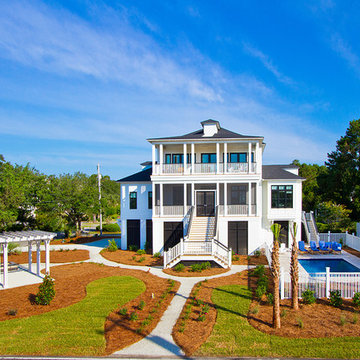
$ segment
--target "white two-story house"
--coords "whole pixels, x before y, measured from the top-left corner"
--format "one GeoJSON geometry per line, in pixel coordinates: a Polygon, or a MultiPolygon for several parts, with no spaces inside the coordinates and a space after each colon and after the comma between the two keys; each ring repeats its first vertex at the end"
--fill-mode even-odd
{"type": "MultiPolygon", "coordinates": [[[[174,266],[178,261],[212,260],[225,267],[231,265],[231,250],[238,254],[250,254],[263,247],[265,243],[272,244],[273,237],[270,227],[275,221],[282,225],[281,241],[287,249],[291,245],[290,226],[295,221],[301,230],[302,192],[302,178],[298,176],[297,166],[287,165],[262,165],[262,158],[265,147],[262,136],[242,135],[222,128],[219,122],[214,120],[201,121],[202,129],[185,135],[148,139],[152,147],[152,161],[143,164],[143,171],[119,180],[121,184],[121,212],[122,248],[126,249],[130,244],[143,248],[145,244],[155,252],[164,252],[164,266],[174,266]]],[[[301,231],[297,232],[300,241],[301,231]]]]}

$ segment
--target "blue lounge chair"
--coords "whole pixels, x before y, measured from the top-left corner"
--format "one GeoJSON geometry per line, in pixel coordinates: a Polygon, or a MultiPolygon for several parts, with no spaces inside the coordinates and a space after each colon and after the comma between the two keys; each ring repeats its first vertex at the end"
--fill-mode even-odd
{"type": "Polygon", "coordinates": [[[319,249],[322,251],[327,251],[329,250],[328,247],[324,241],[319,241],[319,249]]]}
{"type": "Polygon", "coordinates": [[[305,249],[305,245],[304,241],[299,241],[298,243],[299,251],[305,252],[309,252],[305,249]]]}
{"type": "Polygon", "coordinates": [[[326,242],[325,244],[327,247],[330,252],[332,249],[332,243],[330,242],[326,242]]]}
{"type": "Polygon", "coordinates": [[[332,242],[332,249],[335,251],[340,251],[341,253],[342,248],[341,244],[336,242],[332,242]]]}
{"type": "Polygon", "coordinates": [[[319,250],[316,245],[315,241],[310,241],[310,247],[312,251],[319,251],[319,250]]]}

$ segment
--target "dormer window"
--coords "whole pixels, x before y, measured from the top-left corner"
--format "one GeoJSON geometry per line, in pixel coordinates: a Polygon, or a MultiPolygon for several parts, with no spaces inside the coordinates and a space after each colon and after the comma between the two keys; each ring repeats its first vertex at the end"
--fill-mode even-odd
{"type": "Polygon", "coordinates": [[[211,137],[218,133],[218,132],[220,129],[220,125],[218,121],[212,120],[211,119],[201,122],[201,124],[203,127],[203,136],[206,137],[211,137]]]}

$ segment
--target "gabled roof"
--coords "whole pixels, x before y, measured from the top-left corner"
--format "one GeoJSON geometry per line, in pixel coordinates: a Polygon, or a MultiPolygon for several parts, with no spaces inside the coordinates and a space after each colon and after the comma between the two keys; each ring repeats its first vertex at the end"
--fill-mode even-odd
{"type": "Polygon", "coordinates": [[[265,180],[272,180],[270,179],[279,180],[305,180],[305,179],[288,171],[284,170],[286,168],[299,168],[295,165],[263,165],[262,168],[262,178],[265,180]]]}
{"type": "Polygon", "coordinates": [[[152,167],[149,167],[144,170],[131,175],[118,180],[116,181],[119,182],[135,182],[133,183],[140,182],[151,182],[152,167]]]}
{"type": "Polygon", "coordinates": [[[148,141],[165,140],[195,140],[206,139],[204,140],[213,139],[252,139],[250,138],[257,139],[263,139],[263,137],[261,136],[245,135],[239,134],[221,127],[220,127],[217,133],[211,136],[204,137],[204,130],[202,129],[183,135],[157,138],[151,138],[147,139],[148,141]]]}

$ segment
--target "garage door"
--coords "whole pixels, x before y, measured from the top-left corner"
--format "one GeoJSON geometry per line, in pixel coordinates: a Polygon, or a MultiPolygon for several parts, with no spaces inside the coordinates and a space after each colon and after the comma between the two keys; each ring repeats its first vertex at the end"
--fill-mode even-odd
{"type": "Polygon", "coordinates": [[[127,220],[127,246],[134,245],[140,248],[140,220],[127,220]]]}
{"type": "Polygon", "coordinates": [[[229,221],[228,224],[228,243],[230,248],[237,254],[244,255],[248,254],[248,221],[229,221]]]}
{"type": "Polygon", "coordinates": [[[180,240],[183,236],[183,223],[181,222],[165,222],[164,225],[164,250],[166,251],[170,248],[171,248],[180,242],[180,240]]]}

